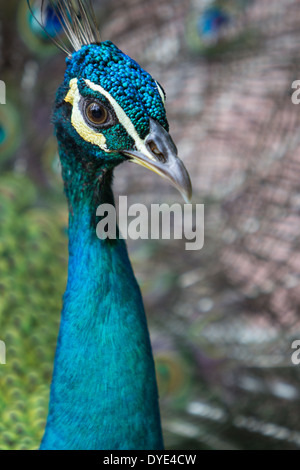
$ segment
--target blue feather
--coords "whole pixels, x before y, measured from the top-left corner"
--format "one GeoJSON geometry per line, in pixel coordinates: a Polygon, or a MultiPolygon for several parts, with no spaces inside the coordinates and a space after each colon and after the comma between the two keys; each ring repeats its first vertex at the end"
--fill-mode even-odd
{"type": "Polygon", "coordinates": [[[54,10],[51,5],[47,5],[42,13],[38,8],[33,9],[33,14],[29,13],[29,20],[30,26],[33,32],[42,39],[46,39],[49,37],[54,38],[62,32],[62,19],[58,12],[54,10]]]}
{"type": "Polygon", "coordinates": [[[198,33],[200,37],[209,38],[213,38],[218,37],[220,31],[224,29],[230,23],[231,19],[229,15],[221,8],[216,6],[213,6],[206,9],[201,16],[198,21],[197,30],[198,28],[198,33]]]}
{"type": "MultiPolygon", "coordinates": [[[[67,59],[67,69],[64,81],[57,94],[54,118],[65,187],[70,209],[68,282],[63,304],[62,316],[51,389],[49,415],[41,449],[92,449],[113,450],[117,449],[154,450],[163,449],[163,444],[155,369],[148,329],[141,294],[128,257],[126,246],[123,240],[101,240],[97,239],[95,214],[98,206],[104,203],[114,203],[111,187],[112,169],[117,163],[118,153],[107,154],[79,137],[68,117],[68,105],[61,106],[72,78],[83,77],[79,82],[80,93],[83,97],[87,94],[92,97],[94,93],[84,86],[83,78],[87,77],[106,88],[134,121],[137,132],[143,135],[149,130],[149,114],[155,116],[167,128],[166,114],[153,78],[109,41],[98,45],[84,46],[67,59]],[[128,84],[122,93],[122,85],[126,80],[128,84]],[[84,166],[89,163],[90,171],[84,166]]],[[[101,130],[111,148],[122,148],[127,135],[127,145],[133,145],[127,133],[120,126],[101,130]]]]}
{"type": "Polygon", "coordinates": [[[73,214],[70,218],[69,237],[69,258],[68,281],[65,295],[52,384],[49,414],[45,433],[40,449],[99,449],[106,450],[145,449],[150,450],[163,448],[154,365],[146,319],[141,295],[131,267],[124,241],[119,239],[113,243],[99,240],[91,221],[93,214],[93,203],[89,197],[79,201],[73,192],[72,202],[73,214]]]}
{"type": "Polygon", "coordinates": [[[177,156],[177,149],[169,134],[163,92],[151,75],[109,41],[98,43],[92,11],[83,11],[84,3],[59,0],[56,4],[64,19],[63,28],[73,48],[72,53],[61,44],[56,44],[68,53],[66,73],[62,84],[58,89],[53,117],[58,143],[65,190],[69,206],[69,260],[67,288],[65,292],[51,388],[49,411],[45,432],[40,449],[61,450],[162,450],[163,445],[155,367],[142,297],[129,260],[125,243],[121,238],[98,240],[96,215],[99,204],[114,204],[112,185],[113,170],[120,163],[128,160],[128,155],[142,162],[147,159],[145,166],[167,177],[190,196],[191,186],[187,172],[177,156]],[[104,120],[99,123],[87,111],[91,104],[103,112],[104,120]]]}

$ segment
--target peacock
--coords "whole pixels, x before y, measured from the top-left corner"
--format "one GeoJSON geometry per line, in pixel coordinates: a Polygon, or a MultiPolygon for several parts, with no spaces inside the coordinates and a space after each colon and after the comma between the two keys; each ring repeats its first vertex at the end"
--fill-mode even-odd
{"type": "MultiPolygon", "coordinates": [[[[123,162],[133,162],[153,171],[169,181],[180,190],[186,201],[190,199],[192,190],[188,173],[178,156],[176,147],[170,135],[165,106],[165,93],[161,85],[148,73],[110,41],[101,42],[91,1],[58,0],[48,2],[60,25],[69,40],[67,46],[58,35],[45,31],[67,55],[65,76],[57,91],[53,114],[53,120],[58,146],[65,192],[69,210],[69,258],[67,288],[64,297],[50,395],[49,411],[44,435],[40,446],[40,450],[160,450],[164,447],[161,424],[158,393],[150,338],[141,293],[130,263],[125,242],[119,233],[116,239],[97,235],[96,228],[99,218],[95,215],[100,204],[114,204],[112,185],[114,168],[123,162]]],[[[40,20],[46,7],[42,1],[40,20]]]]}

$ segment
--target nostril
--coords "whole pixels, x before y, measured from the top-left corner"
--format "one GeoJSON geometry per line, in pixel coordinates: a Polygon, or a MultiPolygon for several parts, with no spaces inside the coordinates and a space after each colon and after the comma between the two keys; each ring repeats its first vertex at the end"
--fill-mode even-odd
{"type": "Polygon", "coordinates": [[[153,156],[157,157],[160,161],[165,162],[166,160],[165,156],[160,152],[157,146],[154,141],[149,141],[148,144],[150,151],[155,155],[153,156]]]}
{"type": "Polygon", "coordinates": [[[156,155],[161,155],[161,153],[158,149],[156,145],[153,141],[150,141],[149,144],[150,150],[156,155]]]}

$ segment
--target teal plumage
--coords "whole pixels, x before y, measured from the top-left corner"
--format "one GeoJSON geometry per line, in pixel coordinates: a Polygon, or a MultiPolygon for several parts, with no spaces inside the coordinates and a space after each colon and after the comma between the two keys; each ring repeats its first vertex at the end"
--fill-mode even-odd
{"type": "MultiPolygon", "coordinates": [[[[65,191],[69,206],[69,257],[68,280],[64,300],[51,389],[48,420],[40,449],[68,449],[101,450],[132,449],[160,450],[163,445],[155,370],[148,329],[141,294],[133,273],[124,241],[120,239],[99,239],[96,234],[97,208],[100,204],[114,204],[112,189],[113,169],[122,162],[130,159],[168,178],[188,196],[191,191],[189,176],[178,158],[176,148],[168,133],[168,125],[164,103],[164,92],[154,79],[137,64],[110,42],[98,43],[96,34],[93,41],[92,13],[89,9],[79,20],[71,2],[55,2],[59,5],[58,12],[64,19],[63,27],[73,42],[75,51],[67,57],[67,68],[64,80],[57,93],[53,117],[59,148],[65,191]],[[71,27],[78,21],[83,21],[82,28],[86,35],[74,38],[79,30],[71,27]],[[64,16],[64,7],[68,14],[64,16]]],[[[83,2],[78,2],[78,7],[82,14],[83,2]]]]}
{"type": "Polygon", "coordinates": [[[112,95],[124,110],[129,118],[134,121],[135,126],[140,135],[143,139],[149,132],[149,116],[158,121],[168,131],[169,127],[164,106],[155,80],[133,60],[121,51],[110,41],[106,41],[98,45],[83,46],[80,50],[72,55],[72,59],[67,59],[67,69],[64,82],[67,86],[72,78],[80,77],[81,81],[79,84],[81,93],[84,97],[85,91],[91,96],[91,91],[84,84],[84,79],[88,79],[95,83],[99,84],[112,95]]]}
{"type": "MultiPolygon", "coordinates": [[[[113,203],[113,198],[110,186],[110,171],[100,180],[95,177],[95,167],[90,174],[83,171],[81,154],[74,154],[72,140],[67,141],[57,128],[66,192],[70,205],[68,282],[65,296],[53,377],[48,421],[41,449],[159,449],[163,448],[154,365],[142,299],[130,265],[124,241],[99,240],[96,235],[95,216],[97,206],[101,203],[113,203]],[[68,155],[72,155],[72,161],[68,161],[68,155]]],[[[102,174],[101,164],[98,171],[102,174]]]]}
{"type": "Polygon", "coordinates": [[[141,296],[129,262],[124,241],[98,241],[93,223],[93,214],[92,193],[79,201],[76,196],[72,206],[74,214],[70,217],[69,238],[69,249],[70,253],[68,283],[66,290],[54,370],[48,422],[41,449],[159,449],[163,448],[158,405],[158,398],[153,361],[148,331],[141,296]]]}

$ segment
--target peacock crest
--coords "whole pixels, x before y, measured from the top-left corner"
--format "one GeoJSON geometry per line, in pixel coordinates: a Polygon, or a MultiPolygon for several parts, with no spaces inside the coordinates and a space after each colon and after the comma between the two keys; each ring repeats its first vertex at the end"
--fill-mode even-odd
{"type": "Polygon", "coordinates": [[[41,0],[41,2],[32,4],[31,0],[27,0],[28,5],[31,12],[36,21],[59,48],[70,56],[72,51],[79,51],[84,45],[97,44],[101,42],[100,35],[97,24],[91,1],[86,1],[78,0],[74,1],[70,0],[41,0]],[[68,39],[69,44],[66,44],[60,37],[62,30],[68,39]]]}

